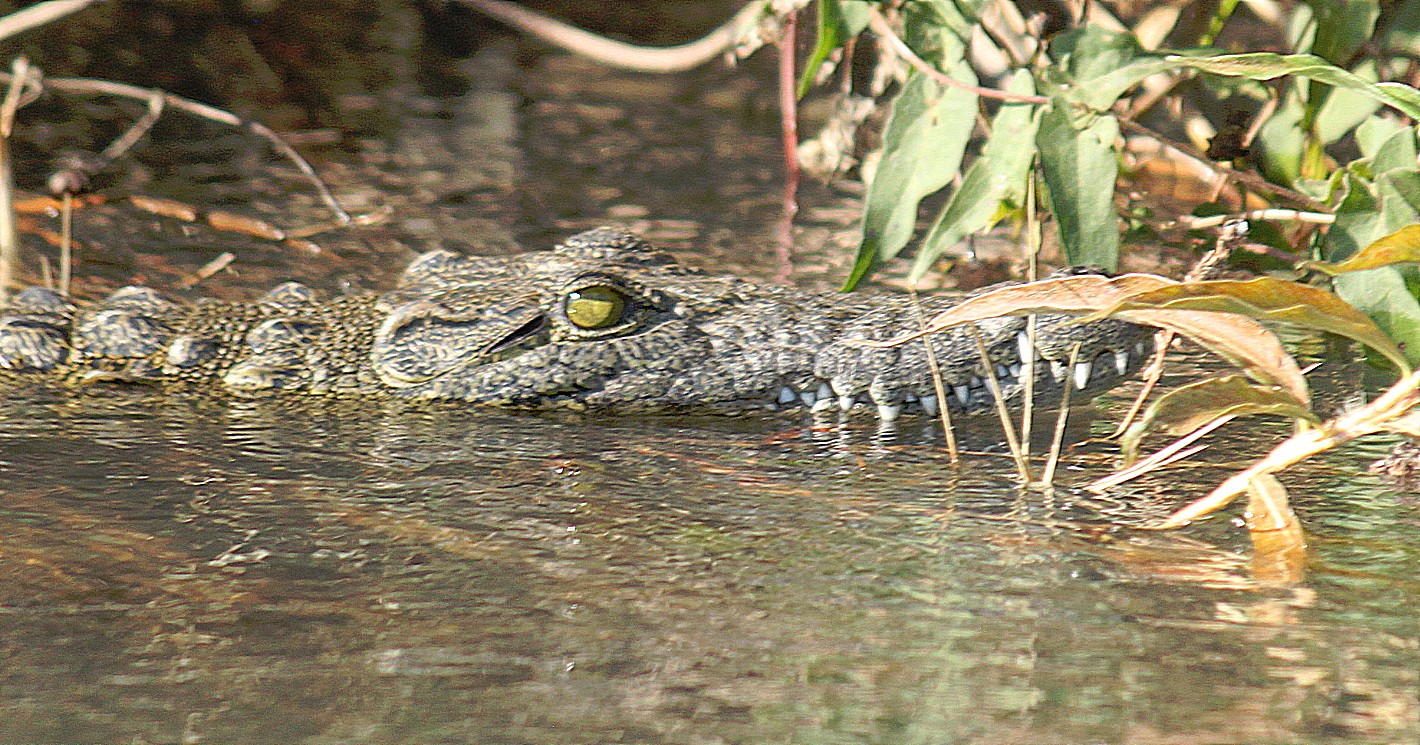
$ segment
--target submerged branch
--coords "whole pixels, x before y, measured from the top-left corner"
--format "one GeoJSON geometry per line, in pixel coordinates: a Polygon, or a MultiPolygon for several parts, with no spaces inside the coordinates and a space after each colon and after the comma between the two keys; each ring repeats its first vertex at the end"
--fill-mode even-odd
{"type": "MultiPolygon", "coordinates": [[[[348,224],[353,220],[315,172],[311,165],[273,130],[261,123],[241,118],[235,114],[215,107],[169,93],[106,80],[86,78],[43,78],[42,85],[52,89],[76,94],[107,95],[139,100],[151,105],[155,96],[161,96],[163,105],[203,118],[252,132],[266,140],[285,157],[290,160],[314,187],[323,203],[333,212],[342,224],[348,224]]],[[[0,84],[9,84],[16,77],[10,73],[0,73],[0,84]]]]}
{"type": "Polygon", "coordinates": [[[0,39],[6,39],[34,28],[62,18],[93,4],[96,0],[48,0],[9,14],[0,19],[0,39]]]}
{"type": "Polygon", "coordinates": [[[747,29],[753,28],[769,10],[769,0],[757,0],[746,5],[728,21],[701,38],[685,44],[667,47],[646,47],[618,41],[570,25],[504,0],[459,0],[464,4],[518,30],[573,53],[612,66],[634,71],[658,73],[680,72],[697,67],[731,50],[745,38],[747,29]]]}

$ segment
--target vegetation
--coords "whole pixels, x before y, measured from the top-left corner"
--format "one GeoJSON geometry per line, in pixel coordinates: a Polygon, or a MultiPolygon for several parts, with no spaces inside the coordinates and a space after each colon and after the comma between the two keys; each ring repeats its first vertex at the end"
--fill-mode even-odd
{"type": "MultiPolygon", "coordinates": [[[[1318,0],[1285,8],[1256,2],[1243,14],[1235,1],[1144,11],[1128,30],[1100,8],[1043,40],[1010,15],[1013,8],[977,0],[930,0],[893,4],[846,0],[819,0],[819,44],[809,59],[816,64],[869,27],[912,67],[894,98],[867,194],[861,244],[848,288],[910,245],[922,200],[941,190],[947,196],[917,246],[910,277],[915,280],[964,238],[1040,208],[1052,216],[1059,243],[1070,263],[1117,266],[1122,248],[1120,206],[1130,200],[1109,187],[1129,181],[1121,172],[1123,132],[1153,138],[1237,188],[1195,205],[1191,215],[1164,217],[1130,209],[1129,227],[1135,238],[1178,226],[1229,225],[1229,219],[1198,219],[1231,213],[1233,234],[1220,237],[1214,262],[1248,239],[1264,243],[1286,262],[1273,261],[1268,276],[1248,282],[1209,280],[1200,270],[1183,283],[1117,283],[1105,291],[1081,277],[1050,280],[974,299],[991,314],[1060,311],[1127,318],[1183,334],[1240,366],[1244,374],[1197,382],[1157,399],[1139,421],[1122,429],[1127,460],[1132,460],[1146,431],[1183,435],[1184,443],[1239,415],[1267,412],[1296,420],[1299,434],[1159,527],[1180,526],[1250,491],[1261,528],[1301,533],[1273,474],[1305,457],[1366,433],[1416,431],[1417,378],[1409,370],[1420,357],[1420,195],[1416,121],[1420,119],[1420,2],[1318,0]],[[1402,374],[1402,381],[1371,405],[1324,423],[1310,411],[1307,388],[1297,365],[1260,321],[1295,325],[1360,341],[1402,374]],[[1165,118],[1160,124],[1178,133],[1185,122],[1214,133],[1207,150],[1168,140],[1140,122],[1163,103],[1188,122],[1165,118]],[[1221,41],[1235,25],[1247,29],[1231,38],[1271,38],[1286,45],[1285,51],[1260,51],[1221,41]],[[990,74],[999,88],[982,87],[982,59],[1006,59],[1005,68],[990,74]],[[977,128],[982,134],[978,148],[962,133],[977,128]],[[1266,220],[1301,224],[1291,231],[1266,220]],[[1167,36],[1176,49],[1155,48],[1167,36]]],[[[965,305],[928,322],[929,329],[950,326],[984,314],[965,305]]]]}

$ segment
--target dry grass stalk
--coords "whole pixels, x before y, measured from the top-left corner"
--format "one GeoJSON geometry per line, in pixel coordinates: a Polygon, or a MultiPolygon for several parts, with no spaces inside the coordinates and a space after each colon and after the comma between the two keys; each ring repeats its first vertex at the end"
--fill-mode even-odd
{"type": "Polygon", "coordinates": [[[996,411],[1006,438],[1008,447],[1023,484],[1030,484],[1032,480],[1027,451],[1020,441],[1003,397],[999,381],[995,373],[994,366],[984,342],[974,325],[967,325],[977,349],[983,369],[983,377],[992,393],[996,411]]]}
{"type": "MultiPolygon", "coordinates": [[[[1039,486],[1048,487],[1052,486],[1055,475],[1063,448],[1064,437],[1068,419],[1071,394],[1071,386],[1068,380],[1064,384],[1051,445],[1039,486]]],[[[1072,348],[1066,370],[1073,370],[1077,361],[1081,344],[1077,342],[1072,348]]]]}
{"type": "Polygon", "coordinates": [[[60,262],[59,270],[58,293],[63,297],[69,297],[74,263],[73,250],[73,196],[71,192],[65,191],[62,195],[62,206],[60,215],[61,227],[60,262]]]}
{"type": "Polygon", "coordinates": [[[1166,447],[1124,469],[1090,483],[1084,489],[1097,493],[1101,493],[1113,487],[1144,475],[1155,470],[1197,453],[1207,447],[1188,448],[1191,444],[1232,420],[1235,416],[1227,415],[1214,420],[1206,425],[1180,438],[1166,447]]]}
{"type": "Polygon", "coordinates": [[[1210,493],[1174,513],[1152,528],[1165,529],[1181,527],[1228,504],[1238,495],[1246,491],[1255,477],[1277,473],[1307,458],[1338,446],[1358,437],[1382,431],[1405,431],[1414,415],[1412,410],[1420,400],[1420,371],[1408,375],[1371,403],[1346,413],[1319,426],[1299,432],[1277,446],[1266,456],[1249,467],[1227,479],[1210,493]]]}
{"type": "MultiPolygon", "coordinates": [[[[948,395],[937,358],[928,338],[923,337],[922,342],[932,377],[933,389],[939,403],[939,416],[951,464],[956,467],[960,465],[960,455],[951,418],[948,395]]],[[[925,327],[926,320],[914,289],[909,288],[914,314],[920,327],[925,327]]]]}

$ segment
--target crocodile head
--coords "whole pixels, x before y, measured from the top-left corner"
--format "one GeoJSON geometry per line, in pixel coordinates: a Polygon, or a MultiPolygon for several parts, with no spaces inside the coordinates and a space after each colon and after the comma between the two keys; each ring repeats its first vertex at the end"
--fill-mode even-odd
{"type": "Polygon", "coordinates": [[[1051,403],[1059,400],[1061,384],[1093,392],[1113,385],[1136,369],[1152,344],[1149,330],[1114,320],[1076,325],[1063,316],[1040,316],[1035,346],[1027,343],[1025,319],[1002,317],[975,325],[992,361],[988,375],[971,334],[963,330],[931,336],[931,356],[923,340],[891,349],[865,348],[857,340],[886,338],[917,328],[920,319],[957,301],[924,297],[918,306],[906,296],[818,294],[691,270],[626,232],[604,228],[579,234],[551,250],[498,258],[463,258],[442,250],[424,255],[408,268],[399,286],[380,300],[385,313],[374,334],[369,361],[378,382],[401,396],[523,406],[734,409],[807,406],[820,409],[872,403],[885,418],[895,418],[904,406],[935,411],[942,402],[931,379],[933,364],[940,370],[948,404],[971,412],[991,406],[993,384],[1010,403],[1022,398],[1024,371],[1035,370],[1034,390],[1051,403]],[[1075,369],[1063,369],[1078,344],[1075,369]]]}
{"type": "Polygon", "coordinates": [[[918,330],[923,319],[960,301],[951,298],[856,294],[819,294],[688,269],[629,233],[600,228],[574,237],[549,251],[495,258],[465,258],[437,251],[417,259],[391,293],[320,300],[300,285],[283,284],[255,303],[174,304],[145,288],[124,288],[98,304],[77,309],[48,291],[33,289],[17,296],[0,314],[0,376],[53,373],[78,383],[198,383],[215,380],[236,396],[261,395],[278,391],[454,400],[500,405],[732,410],[797,407],[850,409],[866,403],[890,420],[909,407],[935,413],[943,404],[967,411],[987,410],[999,394],[1009,405],[1021,402],[1027,381],[1044,403],[1055,404],[1064,385],[1090,393],[1112,386],[1137,368],[1153,345],[1149,329],[1112,320],[1076,324],[1066,316],[1039,315],[1032,343],[1025,318],[1001,317],[885,349],[861,344],[918,330]],[[984,344],[989,362],[983,362],[977,343],[984,344]]]}

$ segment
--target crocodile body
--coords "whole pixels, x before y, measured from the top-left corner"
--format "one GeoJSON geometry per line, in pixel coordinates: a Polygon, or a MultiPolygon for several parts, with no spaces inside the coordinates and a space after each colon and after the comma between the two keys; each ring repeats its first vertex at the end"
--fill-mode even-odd
{"type": "MultiPolygon", "coordinates": [[[[490,258],[465,258],[446,251],[428,252],[410,265],[393,291],[323,300],[299,284],[281,285],[256,302],[177,304],[144,287],[123,288],[94,306],[79,308],[38,287],[18,294],[0,315],[0,378],[25,380],[41,375],[76,385],[112,381],[176,387],[210,386],[236,396],[258,396],[279,391],[309,394],[458,400],[488,405],[666,410],[702,409],[866,408],[890,420],[906,409],[935,413],[943,402],[934,387],[927,343],[942,377],[947,405],[970,413],[988,408],[994,399],[973,337],[962,328],[893,348],[865,348],[856,341],[885,339],[918,328],[921,320],[960,301],[947,298],[815,293],[690,270],[626,232],[604,228],[577,235],[549,251],[490,258]]],[[[976,323],[1004,399],[1019,405],[1025,370],[1035,369],[1034,389],[1045,401],[1058,402],[1062,384],[1092,393],[1113,386],[1135,371],[1152,347],[1150,330],[1114,320],[1075,325],[1065,316],[1042,315],[1031,347],[1023,318],[1006,317],[976,323]],[[1023,354],[1035,354],[1035,365],[1022,366],[1023,354]],[[1064,364],[1079,345],[1074,369],[1064,364]]]]}

